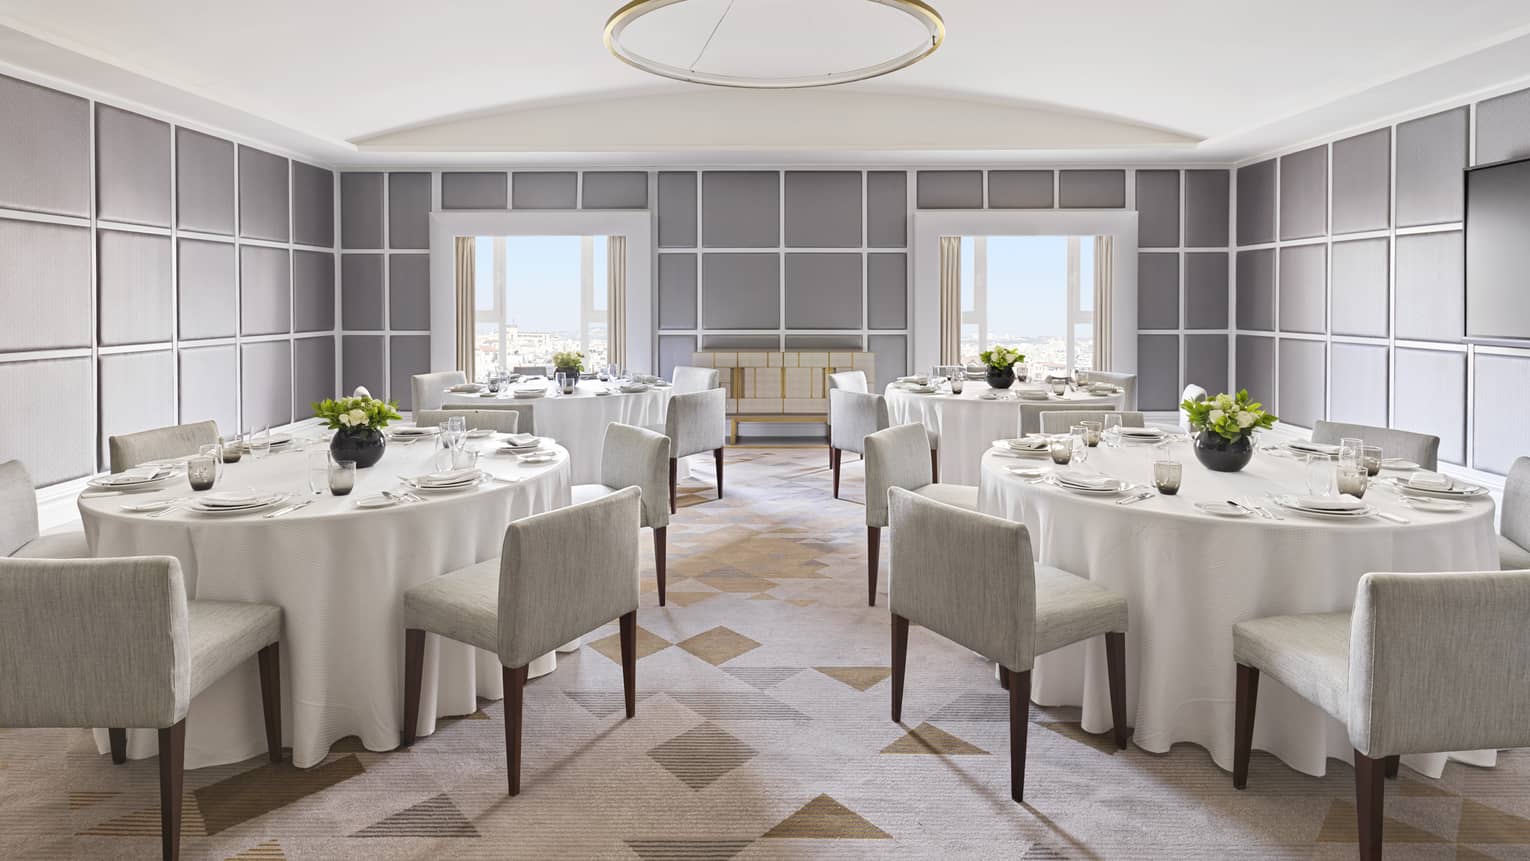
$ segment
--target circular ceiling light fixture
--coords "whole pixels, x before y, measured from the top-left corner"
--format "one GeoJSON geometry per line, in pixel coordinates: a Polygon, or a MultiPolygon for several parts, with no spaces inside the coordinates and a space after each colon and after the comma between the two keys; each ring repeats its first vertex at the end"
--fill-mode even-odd
{"type": "Polygon", "coordinates": [[[612,14],[604,28],[604,44],[614,56],[633,67],[666,78],[714,86],[757,89],[784,89],[822,87],[870,79],[909,67],[935,52],[945,40],[945,25],[938,11],[921,0],[841,0],[833,15],[822,0],[812,0],[809,4],[762,0],[632,0],[612,14]],[[815,46],[818,54],[832,56],[825,72],[781,68],[785,64],[811,65],[815,46]],[[826,21],[848,27],[849,32],[832,37],[826,31],[826,21]],[[687,9],[656,16],[662,9],[692,5],[687,9]],[[912,43],[905,51],[886,56],[912,43]],[[873,15],[886,9],[894,14],[873,15]],[[660,60],[665,53],[678,56],[660,60]],[[773,35],[780,41],[770,44],[773,35]]]}

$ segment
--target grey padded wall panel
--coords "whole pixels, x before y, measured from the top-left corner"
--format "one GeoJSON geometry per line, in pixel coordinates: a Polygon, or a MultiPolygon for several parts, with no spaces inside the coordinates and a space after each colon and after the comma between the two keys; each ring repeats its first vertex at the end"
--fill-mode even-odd
{"type": "Polygon", "coordinates": [[[292,164],[292,242],[319,247],[332,247],[334,243],[334,175],[332,171],[294,160],[292,164]]]}
{"type": "Polygon", "coordinates": [[[312,416],[312,404],[339,394],[335,390],[335,339],[333,335],[309,338],[298,338],[293,341],[293,412],[295,420],[312,416]]]}
{"type": "Polygon", "coordinates": [[[241,145],[238,150],[239,196],[239,230],[242,237],[286,242],[290,236],[289,172],[287,159],[254,148],[241,145]]]}
{"type": "Polygon", "coordinates": [[[1476,109],[1476,164],[1486,164],[1504,160],[1530,157],[1530,88],[1479,102],[1476,109]]]}
{"type": "Polygon", "coordinates": [[[6,459],[17,459],[23,462],[32,478],[40,486],[94,473],[97,459],[94,446],[96,427],[94,400],[90,395],[92,370],[89,357],[0,363],[0,391],[5,393],[7,413],[20,416],[48,416],[48,433],[39,433],[32,423],[17,421],[0,421],[0,451],[6,459]],[[74,393],[68,397],[60,397],[59,392],[74,393]]]}
{"type": "Polygon", "coordinates": [[[1322,341],[1281,338],[1279,345],[1279,370],[1278,395],[1275,406],[1282,423],[1311,429],[1317,420],[1324,417],[1326,367],[1326,343],[1322,341]]]}
{"type": "Polygon", "coordinates": [[[595,172],[584,173],[582,187],[582,207],[586,209],[646,209],[648,205],[648,173],[640,171],[613,171],[595,172]]]}
{"type": "Polygon", "coordinates": [[[1225,247],[1229,244],[1230,172],[1226,170],[1186,170],[1185,175],[1185,247],[1208,248],[1225,247]]]}
{"type": "Polygon", "coordinates": [[[1317,146],[1281,157],[1279,170],[1280,186],[1279,236],[1281,240],[1308,238],[1325,235],[1327,231],[1327,146],[1317,146]]]}
{"type": "Polygon", "coordinates": [[[239,390],[232,382],[238,379],[237,346],[229,345],[179,350],[179,422],[184,424],[210,420],[216,421],[221,435],[227,436],[240,430],[238,418],[239,390]]]}
{"type": "Polygon", "coordinates": [[[1229,325],[1229,258],[1227,252],[1186,252],[1184,258],[1185,329],[1226,329],[1229,325]]]}
{"type": "Polygon", "coordinates": [[[1530,401],[1522,395],[1530,390],[1530,357],[1496,355],[1479,353],[1475,358],[1474,434],[1473,463],[1474,468],[1506,474],[1515,459],[1530,452],[1530,401]]]}
{"type": "Polygon", "coordinates": [[[867,255],[867,324],[869,329],[903,329],[907,327],[908,307],[907,284],[908,280],[907,255],[902,253],[880,253],[874,252],[867,255]]]}
{"type": "Polygon", "coordinates": [[[792,247],[832,248],[859,248],[862,243],[862,200],[861,173],[851,171],[786,171],[785,176],[785,246],[792,247]]]}
{"type": "Polygon", "coordinates": [[[97,214],[99,219],[169,228],[171,220],[171,126],[164,122],[102,104],[96,104],[96,184],[97,214]]]}
{"type": "Polygon", "coordinates": [[[429,216],[432,204],[431,174],[424,172],[396,172],[388,174],[387,181],[388,215],[388,247],[392,249],[429,249],[429,216]]]}
{"type": "Polygon", "coordinates": [[[1200,385],[1212,394],[1228,391],[1229,386],[1228,347],[1228,336],[1224,334],[1190,334],[1185,336],[1185,378],[1183,383],[1200,385]]]}
{"type": "Polygon", "coordinates": [[[880,392],[890,383],[908,372],[909,361],[906,336],[900,335],[884,335],[874,334],[867,337],[867,350],[874,354],[876,375],[876,379],[873,391],[880,392]]]}
{"type": "Polygon", "coordinates": [[[789,335],[785,336],[784,350],[817,350],[821,349],[838,350],[853,350],[858,351],[863,348],[862,337],[858,334],[830,335],[789,335]]]}
{"type": "Polygon", "coordinates": [[[383,335],[346,335],[341,338],[341,393],[350,394],[357,386],[365,386],[375,397],[382,397],[386,391],[387,373],[385,366],[385,344],[383,335]]]}
{"type": "Polygon", "coordinates": [[[384,318],[383,274],[384,256],[377,254],[346,254],[341,257],[341,306],[342,328],[349,331],[368,330],[380,330],[386,328],[384,318]]]}
{"type": "Polygon", "coordinates": [[[1179,382],[1179,336],[1167,334],[1144,334],[1138,336],[1138,387],[1137,392],[1138,408],[1142,410],[1174,410],[1179,402],[1181,390],[1179,382]]]}
{"type": "Polygon", "coordinates": [[[1175,329],[1179,327],[1180,311],[1180,262],[1178,253],[1144,252],[1138,254],[1138,315],[1137,328],[1142,329],[1175,329]]]}
{"type": "Polygon", "coordinates": [[[1385,237],[1355,241],[1333,242],[1332,246],[1330,272],[1330,323],[1333,334],[1359,336],[1386,337],[1389,329],[1389,240],[1385,237]]]}
{"type": "Polygon", "coordinates": [[[548,172],[536,171],[515,171],[511,179],[512,209],[575,209],[578,205],[578,173],[571,171],[548,172]]]}
{"type": "Polygon", "coordinates": [[[1335,142],[1332,146],[1332,230],[1334,234],[1385,229],[1390,225],[1391,129],[1385,128],[1335,142]]]}
{"type": "Polygon", "coordinates": [[[1336,342],[1331,345],[1331,374],[1330,419],[1334,421],[1384,427],[1388,425],[1388,350],[1387,346],[1336,342]]]}
{"type": "Polygon", "coordinates": [[[775,247],[780,244],[780,173],[773,171],[707,171],[702,173],[702,200],[701,235],[703,246],[710,248],[742,248],[775,247]]]}
{"type": "Polygon", "coordinates": [[[659,246],[665,248],[694,248],[697,244],[698,223],[697,202],[697,175],[693,172],[659,172],[657,180],[659,246]]]}
{"type": "Polygon", "coordinates": [[[99,360],[99,385],[100,457],[103,464],[108,462],[108,437],[177,424],[177,408],[173,353],[169,350],[102,355],[99,360]]]}
{"type": "Polygon", "coordinates": [[[394,330],[415,330],[428,331],[430,327],[430,307],[429,256],[421,254],[411,255],[389,255],[389,327],[394,330]]]}
{"type": "Polygon", "coordinates": [[[235,244],[181,239],[178,243],[178,315],[179,336],[182,340],[235,336],[238,326],[237,280],[238,268],[235,244]]]}
{"type": "Polygon", "coordinates": [[[1286,332],[1323,333],[1326,328],[1326,307],[1327,248],[1322,244],[1281,247],[1279,251],[1279,289],[1278,293],[1279,329],[1286,332]]]}
{"type": "Polygon", "coordinates": [[[661,335],[658,339],[658,374],[666,378],[672,377],[674,367],[678,365],[691,365],[692,355],[696,350],[696,338],[689,335],[661,335]]]}
{"type": "Polygon", "coordinates": [[[1052,209],[1055,201],[1054,188],[1054,173],[1050,170],[994,170],[988,172],[988,207],[992,209],[1052,209]]]}
{"type": "Polygon", "coordinates": [[[99,327],[100,344],[108,346],[168,341],[172,338],[174,328],[172,262],[172,246],[170,237],[117,231],[99,230],[97,236],[99,327]]]}
{"type": "Polygon", "coordinates": [[[1468,108],[1462,107],[1401,124],[1397,127],[1396,198],[1397,226],[1402,227],[1460,221],[1463,217],[1463,183],[1461,172],[1468,160],[1468,108]]]}
{"type": "Polygon", "coordinates": [[[360,173],[348,172],[341,175],[341,246],[346,249],[379,249],[384,248],[383,217],[384,174],[372,172],[360,173]]]}
{"type": "Polygon", "coordinates": [[[1271,159],[1237,169],[1236,175],[1237,189],[1237,209],[1236,214],[1237,236],[1236,243],[1240,246],[1274,241],[1276,237],[1276,160],[1271,159]]]}
{"type": "Polygon", "coordinates": [[[413,410],[411,376],[430,371],[430,335],[394,335],[389,338],[390,383],[389,398],[397,401],[401,410],[413,410]]]}
{"type": "Polygon", "coordinates": [[[0,75],[0,172],[0,207],[82,216],[89,216],[90,184],[90,107],[84,99],[0,75]]]}
{"type": "Polygon", "coordinates": [[[292,350],[289,341],[282,341],[247,343],[241,344],[241,404],[243,424],[249,429],[285,424],[292,420],[292,350]]]}
{"type": "Polygon", "coordinates": [[[663,254],[658,257],[659,306],[658,311],[658,328],[691,330],[697,328],[697,258],[695,254],[682,253],[678,254],[663,254]]]}
{"type": "Polygon", "coordinates": [[[908,219],[907,186],[908,176],[906,172],[896,171],[870,171],[867,175],[867,196],[866,229],[868,246],[876,248],[900,248],[906,246],[908,219]]]}
{"type": "Polygon", "coordinates": [[[1180,175],[1178,170],[1138,170],[1136,174],[1136,207],[1138,214],[1138,245],[1143,248],[1172,248],[1180,246],[1180,175]]]}
{"type": "Polygon", "coordinates": [[[927,170],[916,172],[916,206],[920,209],[982,209],[984,192],[982,171],[974,170],[927,170]]]}
{"type": "Polygon", "coordinates": [[[1443,462],[1459,464],[1464,463],[1467,361],[1465,353],[1399,348],[1395,352],[1393,427],[1440,436],[1439,458],[1443,462]]]}
{"type": "Polygon", "coordinates": [[[0,308],[4,308],[4,323],[0,327],[0,352],[89,346],[91,342],[91,236],[87,228],[0,219],[0,308]],[[39,296],[48,296],[47,302],[37,301],[39,296]]]}
{"type": "Polygon", "coordinates": [[[860,329],[863,321],[862,296],[862,255],[858,253],[787,253],[785,265],[785,327],[789,329],[860,329]]]}
{"type": "Polygon", "coordinates": [[[180,229],[231,236],[235,232],[236,214],[236,156],[235,145],[229,141],[183,128],[175,130],[176,166],[176,222],[180,229]]]}
{"type": "Polygon", "coordinates": [[[508,174],[500,171],[486,172],[442,172],[441,177],[442,186],[441,209],[506,209],[508,205],[508,174]]]}
{"type": "Polygon", "coordinates": [[[780,326],[780,256],[775,253],[710,253],[703,255],[702,299],[703,327],[710,329],[774,329],[780,326]]]}
{"type": "Polygon", "coordinates": [[[1248,390],[1253,400],[1272,405],[1275,399],[1274,382],[1275,357],[1274,338],[1263,336],[1237,335],[1235,345],[1235,365],[1234,388],[1248,390]]]}
{"type": "MultiPolygon", "coordinates": [[[[708,334],[702,336],[702,349],[708,350],[725,349],[764,350],[777,350],[782,349],[780,336],[776,334],[757,335],[751,334],[708,334]]],[[[661,336],[661,341],[672,336],[661,336]]]]}
{"type": "Polygon", "coordinates": [[[290,332],[291,321],[290,270],[289,251],[282,249],[245,245],[240,248],[241,335],[264,335],[290,332]]]}
{"type": "Polygon", "coordinates": [[[1448,341],[1461,341],[1465,331],[1464,244],[1462,232],[1449,232],[1397,236],[1395,252],[1395,317],[1396,337],[1402,339],[1448,341]]]}
{"type": "Polygon", "coordinates": [[[1236,255],[1236,326],[1240,329],[1274,330],[1275,282],[1275,252],[1272,248],[1250,251],[1239,251],[1236,255]]]}
{"type": "Polygon", "coordinates": [[[1058,194],[1060,208],[1122,208],[1126,204],[1125,181],[1126,172],[1122,170],[1064,170],[1059,173],[1058,194]]]}
{"type": "Polygon", "coordinates": [[[294,251],[293,262],[293,282],[292,295],[294,332],[332,331],[335,325],[335,261],[333,253],[302,250],[294,251]]]}

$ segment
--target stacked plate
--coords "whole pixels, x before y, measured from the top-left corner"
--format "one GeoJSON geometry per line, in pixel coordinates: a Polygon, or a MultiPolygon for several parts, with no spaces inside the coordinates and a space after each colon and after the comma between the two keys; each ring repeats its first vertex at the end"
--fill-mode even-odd
{"type": "Polygon", "coordinates": [[[1119,427],[1121,440],[1139,442],[1158,442],[1163,440],[1166,435],[1162,429],[1151,427],[1119,427]]]}
{"type": "Polygon", "coordinates": [[[1386,480],[1406,496],[1456,500],[1463,500],[1483,496],[1488,492],[1486,488],[1451,478],[1437,473],[1419,472],[1407,479],[1393,478],[1386,480]]]}
{"type": "Polygon", "coordinates": [[[505,442],[498,451],[504,454],[528,454],[537,450],[546,442],[552,441],[530,434],[518,433],[508,435],[505,442]]]}
{"type": "Polygon", "coordinates": [[[1033,436],[1019,439],[1007,439],[995,441],[993,446],[1002,454],[1007,454],[1015,456],[1044,457],[1049,455],[1049,440],[1045,437],[1033,436]]]}
{"type": "Polygon", "coordinates": [[[921,384],[909,383],[902,386],[905,391],[916,394],[931,394],[936,392],[936,388],[927,384],[921,384]]]}
{"type": "Polygon", "coordinates": [[[1282,507],[1292,511],[1313,516],[1337,519],[1351,519],[1367,517],[1376,513],[1376,508],[1351,496],[1275,496],[1272,500],[1282,507]]]}
{"type": "Polygon", "coordinates": [[[439,432],[439,428],[435,426],[414,426],[394,428],[389,432],[392,438],[406,441],[433,436],[439,432]]]}
{"type": "Polygon", "coordinates": [[[911,375],[897,378],[897,382],[902,384],[927,385],[929,381],[927,376],[921,375],[911,375]]]}
{"type": "Polygon", "coordinates": [[[188,506],[190,510],[213,516],[225,516],[257,512],[279,505],[288,499],[288,493],[267,493],[251,490],[244,491],[208,493],[194,498],[188,506]]]}
{"type": "Polygon", "coordinates": [[[157,487],[174,474],[174,469],[167,465],[152,465],[133,468],[117,474],[94,477],[87,482],[88,486],[94,488],[127,491],[142,490],[157,487]]]}
{"type": "Polygon", "coordinates": [[[631,394],[641,393],[649,390],[649,385],[645,383],[640,383],[635,382],[631,383],[622,384],[619,388],[622,393],[631,394]]]}
{"type": "Polygon", "coordinates": [[[1107,383],[1093,383],[1088,386],[1088,391],[1097,395],[1106,395],[1119,393],[1121,390],[1118,386],[1107,383]]]}
{"type": "Polygon", "coordinates": [[[1341,446],[1300,440],[1287,443],[1287,448],[1300,455],[1318,455],[1326,457],[1336,457],[1339,453],[1341,446]]]}
{"type": "Polygon", "coordinates": [[[1130,486],[1128,482],[1108,476],[1080,472],[1076,470],[1062,470],[1053,473],[1052,478],[1058,486],[1078,493],[1102,495],[1112,495],[1122,492],[1130,486]]]}
{"type": "Polygon", "coordinates": [[[485,386],[479,383],[465,383],[458,384],[448,387],[446,391],[453,393],[475,393],[483,391],[485,386]]]}
{"type": "Polygon", "coordinates": [[[512,391],[514,397],[520,399],[532,399],[544,397],[547,393],[547,387],[541,383],[536,385],[516,386],[512,391]]]}
{"type": "Polygon", "coordinates": [[[1027,401],[1045,401],[1050,400],[1050,395],[1046,391],[1032,390],[1023,390],[1018,393],[1018,398],[1027,401]]]}
{"type": "Polygon", "coordinates": [[[433,473],[411,477],[403,477],[404,482],[412,488],[428,493],[449,493],[469,488],[477,485],[484,480],[486,474],[476,468],[467,468],[433,473]]]}

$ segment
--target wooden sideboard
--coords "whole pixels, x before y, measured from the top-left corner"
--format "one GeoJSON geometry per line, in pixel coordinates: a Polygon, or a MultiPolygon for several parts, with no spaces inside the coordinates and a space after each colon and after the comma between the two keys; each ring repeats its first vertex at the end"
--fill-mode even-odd
{"type": "Polygon", "coordinates": [[[730,442],[737,443],[739,424],[751,422],[826,423],[828,418],[828,374],[844,371],[862,370],[874,388],[876,381],[874,354],[869,352],[805,350],[779,351],[714,350],[693,353],[691,362],[694,366],[720,369],[721,382],[727,393],[727,411],[730,424],[730,442]]]}

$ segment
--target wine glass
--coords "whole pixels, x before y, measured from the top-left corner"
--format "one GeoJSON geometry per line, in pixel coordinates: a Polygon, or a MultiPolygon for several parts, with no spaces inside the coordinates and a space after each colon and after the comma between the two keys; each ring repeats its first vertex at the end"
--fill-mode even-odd
{"type": "Polygon", "coordinates": [[[1103,427],[1102,436],[1107,446],[1112,448],[1119,447],[1121,443],[1122,416],[1112,412],[1105,412],[1103,419],[1103,427]]]}

